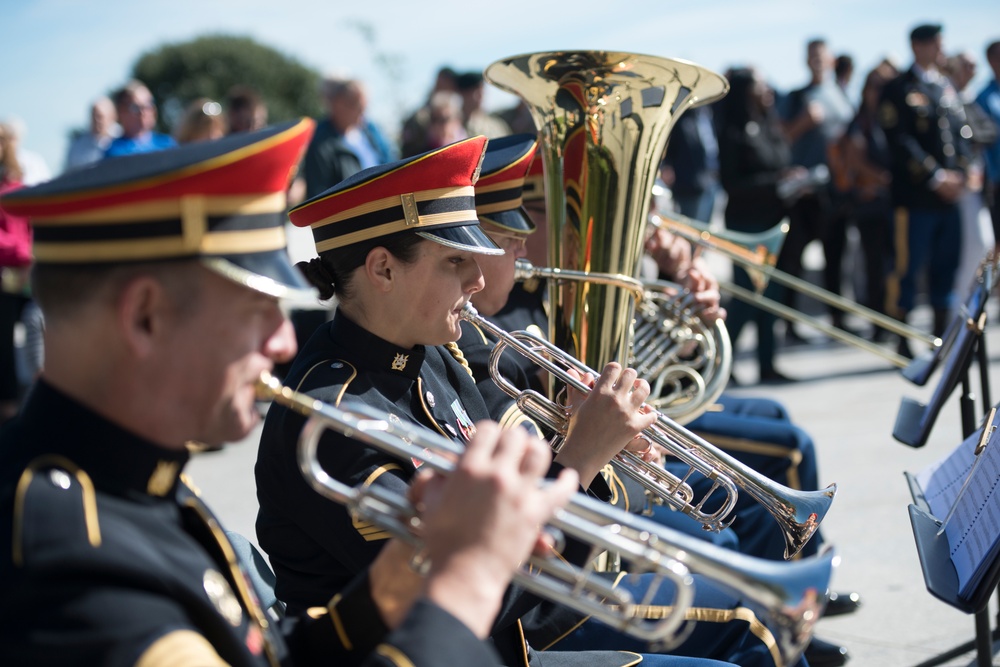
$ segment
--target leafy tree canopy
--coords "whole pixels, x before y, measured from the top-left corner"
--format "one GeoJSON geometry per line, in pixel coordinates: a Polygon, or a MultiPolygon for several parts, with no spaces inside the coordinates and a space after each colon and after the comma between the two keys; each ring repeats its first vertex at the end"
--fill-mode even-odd
{"type": "Polygon", "coordinates": [[[316,116],[322,113],[318,89],[320,74],[285,54],[246,37],[223,35],[205,35],[186,42],[162,45],[141,55],[133,67],[131,75],[149,87],[160,109],[159,124],[162,131],[171,131],[188,103],[199,97],[208,97],[223,104],[228,90],[235,85],[246,85],[256,90],[268,108],[270,124],[303,116],[316,116]]]}

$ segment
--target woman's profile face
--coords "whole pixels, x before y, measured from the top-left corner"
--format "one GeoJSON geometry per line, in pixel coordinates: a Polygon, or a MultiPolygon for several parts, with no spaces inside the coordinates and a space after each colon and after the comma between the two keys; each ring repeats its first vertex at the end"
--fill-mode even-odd
{"type": "Polygon", "coordinates": [[[394,341],[406,347],[417,345],[440,345],[457,340],[461,336],[460,311],[473,294],[483,289],[485,280],[476,260],[476,254],[425,240],[418,244],[415,260],[410,264],[398,263],[393,281],[392,306],[399,315],[395,318],[397,333],[394,341]]]}

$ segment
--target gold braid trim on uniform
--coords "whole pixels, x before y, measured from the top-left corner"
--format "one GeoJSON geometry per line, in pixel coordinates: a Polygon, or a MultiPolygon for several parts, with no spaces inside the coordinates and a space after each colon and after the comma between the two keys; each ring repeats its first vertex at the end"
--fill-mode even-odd
{"type": "Polygon", "coordinates": [[[302,392],[302,386],[307,378],[315,369],[324,364],[330,363],[333,361],[339,361],[352,369],[352,374],[344,383],[334,403],[334,407],[339,407],[341,401],[351,381],[357,377],[357,369],[351,364],[343,360],[334,360],[328,359],[316,363],[305,373],[296,387],[296,391],[302,392]]]}
{"type": "Polygon", "coordinates": [[[101,547],[102,541],[97,512],[96,491],[88,474],[67,458],[55,455],[43,455],[30,462],[23,472],[16,487],[13,510],[12,553],[13,566],[19,567],[23,565],[23,519],[25,496],[36,471],[48,467],[61,469],[72,475],[81,486],[85,526],[89,543],[95,548],[101,547]]]}
{"type": "Polygon", "coordinates": [[[710,434],[695,432],[721,449],[758,454],[775,458],[786,458],[790,462],[787,471],[787,481],[790,488],[801,491],[801,484],[798,472],[798,468],[802,460],[802,452],[796,448],[791,448],[775,443],[771,443],[740,438],[733,438],[712,433],[710,434]]]}
{"type": "Polygon", "coordinates": [[[505,430],[524,424],[532,425],[537,433],[541,433],[541,430],[533,420],[522,412],[516,403],[512,403],[498,420],[500,427],[505,430]]]}
{"type": "MultiPolygon", "coordinates": [[[[589,615],[583,617],[575,624],[569,628],[562,634],[540,650],[544,651],[550,649],[567,636],[584,624],[584,623],[591,618],[589,615]]],[[[612,586],[615,588],[628,573],[626,572],[619,572],[612,586]]]]}
{"type": "Polygon", "coordinates": [[[191,630],[175,630],[155,640],[143,653],[135,664],[135,667],[187,667],[194,664],[200,667],[227,667],[228,663],[223,660],[205,637],[191,630]]]}
{"type": "Polygon", "coordinates": [[[901,290],[901,281],[906,272],[909,262],[908,241],[909,221],[909,210],[903,207],[897,207],[894,212],[894,224],[893,233],[895,256],[894,268],[886,279],[885,286],[885,309],[886,313],[899,319],[905,317],[906,313],[902,312],[899,306],[899,298],[901,290]]]}
{"type": "Polygon", "coordinates": [[[189,497],[184,500],[183,505],[196,513],[216,542],[225,559],[229,574],[226,578],[235,591],[241,603],[242,610],[249,616],[251,623],[261,631],[265,656],[270,664],[277,667],[279,662],[275,648],[269,636],[269,623],[255,593],[252,593],[249,587],[249,581],[242,568],[231,543],[219,524],[201,500],[195,497],[189,497]]]}
{"type": "Polygon", "coordinates": [[[418,377],[417,380],[417,391],[421,406],[428,421],[432,428],[438,433],[444,437],[450,439],[453,437],[444,431],[431,413],[425,401],[425,394],[423,390],[422,378],[418,377]]]}
{"type": "Polygon", "coordinates": [[[342,598],[342,594],[337,594],[330,601],[327,608],[333,627],[345,650],[349,651],[353,651],[353,646],[348,637],[338,611],[336,607],[342,598]]]}
{"type": "Polygon", "coordinates": [[[624,503],[623,509],[628,513],[630,504],[627,492],[623,482],[613,467],[609,462],[601,469],[600,474],[603,476],[611,491],[611,496],[607,503],[613,506],[617,506],[619,498],[623,499],[624,503]]]}
{"type": "Polygon", "coordinates": [[[456,342],[450,342],[443,345],[451,354],[464,368],[471,378],[475,379],[469,364],[456,342]]]}
{"type": "Polygon", "coordinates": [[[524,667],[529,667],[530,663],[528,656],[528,644],[524,632],[522,623],[519,618],[516,623],[518,632],[521,642],[521,656],[524,662],[523,663],[524,667]]]}
{"type": "Polygon", "coordinates": [[[387,644],[380,644],[375,648],[374,652],[379,655],[386,658],[391,662],[399,667],[414,667],[414,663],[397,647],[387,644]]]}

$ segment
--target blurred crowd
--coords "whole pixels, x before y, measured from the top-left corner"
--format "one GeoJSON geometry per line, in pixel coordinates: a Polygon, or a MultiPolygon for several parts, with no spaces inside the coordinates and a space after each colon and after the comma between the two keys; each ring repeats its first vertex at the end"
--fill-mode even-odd
{"type": "MultiPolygon", "coordinates": [[[[992,42],[983,54],[947,51],[941,26],[922,25],[912,31],[913,63],[884,59],[868,71],[856,72],[852,57],[818,38],[804,46],[805,85],[794,90],[776,91],[759,68],[746,64],[726,71],[732,90],[722,101],[684,113],[674,129],[659,173],[668,197],[658,199],[669,211],[741,232],[759,233],[787,220],[790,227],[777,263],[779,269],[802,277],[804,251],[811,242],[820,242],[824,259],[821,285],[838,294],[846,287],[861,304],[904,321],[924,298],[934,310],[933,332],[938,335],[981,259],[996,244],[1000,106],[1000,42],[992,42]],[[981,91],[968,88],[981,64],[993,73],[981,91]],[[863,77],[860,97],[853,100],[847,91],[854,77],[863,77]]],[[[323,80],[319,93],[325,110],[289,195],[291,206],[323,191],[364,168],[428,151],[476,134],[492,138],[536,130],[525,104],[494,112],[484,109],[484,77],[480,71],[459,72],[442,66],[423,104],[394,128],[381,128],[367,116],[368,98],[364,81],[334,77],[323,80]]],[[[157,131],[157,102],[143,82],[133,80],[91,104],[89,128],[72,137],[62,169],[78,170],[93,162],[261,128],[269,122],[267,104],[250,83],[232,88],[223,100],[201,98],[191,101],[169,135],[157,131]]],[[[16,410],[18,390],[42,368],[41,317],[26,291],[26,269],[30,261],[30,227],[7,216],[4,220],[3,290],[0,294],[0,419],[16,410]],[[26,363],[15,369],[13,334],[17,321],[24,321],[26,363]]],[[[731,303],[728,324],[735,343],[748,322],[756,325],[760,383],[789,382],[774,361],[782,345],[807,343],[815,337],[791,325],[776,328],[775,317],[744,303],[731,303]]],[[[0,123],[0,192],[48,180],[53,175],[46,163],[21,142],[25,128],[20,120],[0,123]]],[[[913,356],[906,339],[893,340],[882,328],[851,332],[894,345],[900,354],[913,356]]],[[[792,307],[803,308],[800,295],[771,284],[765,294],[792,307]]],[[[733,281],[753,290],[749,274],[736,266],[733,281]]],[[[851,330],[841,311],[829,312],[832,325],[851,330]]]]}

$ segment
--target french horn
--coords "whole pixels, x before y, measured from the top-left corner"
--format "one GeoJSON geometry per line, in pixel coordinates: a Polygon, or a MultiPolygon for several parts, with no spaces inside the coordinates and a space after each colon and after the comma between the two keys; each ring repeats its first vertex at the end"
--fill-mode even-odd
{"type": "MultiPolygon", "coordinates": [[[[666,648],[683,640],[689,627],[684,623],[694,597],[692,572],[699,573],[746,601],[773,636],[780,656],[787,665],[795,661],[807,645],[827,600],[830,578],[839,558],[831,548],[816,556],[788,564],[739,554],[656,524],[577,493],[566,507],[555,514],[548,527],[590,546],[593,557],[603,550],[618,551],[635,572],[651,574],[643,599],[636,599],[626,590],[612,586],[588,564],[576,567],[557,557],[531,557],[514,576],[514,582],[536,595],[607,623],[622,632],[666,648]],[[657,607],[658,614],[648,614],[648,605],[657,589],[669,580],[677,596],[670,607],[657,607]]],[[[329,428],[405,461],[417,461],[427,468],[448,475],[462,451],[457,444],[418,425],[393,421],[363,405],[335,407],[283,386],[267,372],[258,380],[258,397],[280,404],[307,417],[297,447],[298,466],[312,489],[402,539],[419,546],[419,516],[405,497],[375,485],[354,488],[331,477],[318,462],[317,453],[322,434],[329,428]]]]}
{"type": "Polygon", "coordinates": [[[718,399],[729,380],[732,362],[731,342],[724,323],[720,318],[708,325],[700,316],[690,293],[675,283],[664,281],[642,282],[629,276],[567,270],[558,268],[536,267],[524,259],[517,259],[514,278],[519,282],[541,277],[549,281],[569,281],[616,286],[631,293],[636,304],[632,338],[627,364],[635,369],[651,386],[650,404],[664,414],[681,423],[686,423],[698,417],[718,399]]]}

